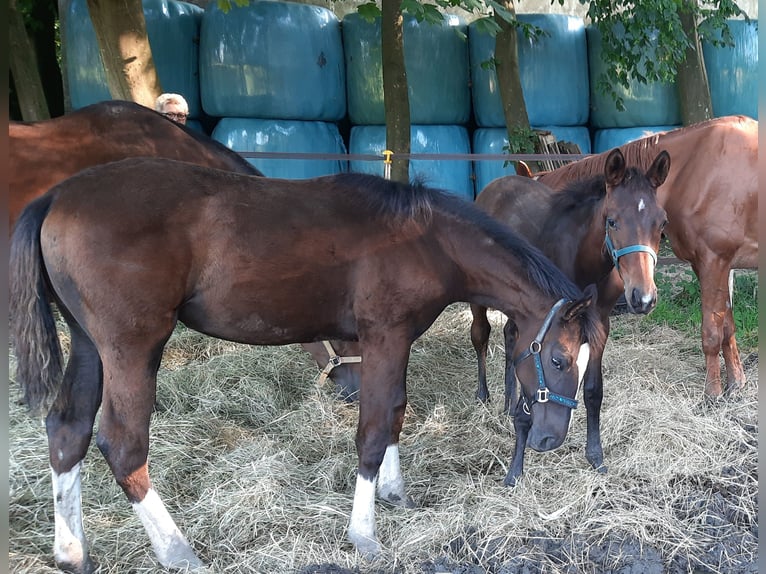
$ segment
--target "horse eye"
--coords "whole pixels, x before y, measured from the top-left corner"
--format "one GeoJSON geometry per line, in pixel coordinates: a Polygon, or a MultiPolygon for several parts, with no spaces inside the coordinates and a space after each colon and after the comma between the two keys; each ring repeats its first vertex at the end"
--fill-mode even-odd
{"type": "Polygon", "coordinates": [[[562,363],[561,359],[552,356],[551,361],[554,367],[558,370],[562,370],[562,363]]]}
{"type": "Polygon", "coordinates": [[[660,231],[664,230],[668,222],[667,219],[663,221],[660,226],[660,231]]]}
{"type": "Polygon", "coordinates": [[[615,220],[611,218],[607,218],[607,225],[611,228],[616,228],[616,224],[615,220]]]}

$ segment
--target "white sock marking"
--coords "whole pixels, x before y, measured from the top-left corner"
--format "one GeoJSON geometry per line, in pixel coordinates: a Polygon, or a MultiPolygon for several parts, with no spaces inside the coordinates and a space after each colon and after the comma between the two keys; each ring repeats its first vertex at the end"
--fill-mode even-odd
{"type": "Polygon", "coordinates": [[[156,555],[161,564],[166,567],[180,567],[189,566],[193,568],[202,566],[201,561],[197,558],[188,542],[176,525],[159,496],[154,489],[150,488],[142,501],[133,504],[133,508],[140,519],[150,539],[156,555]]]}
{"type": "Polygon", "coordinates": [[[78,462],[71,470],[59,475],[52,469],[52,484],[54,503],[54,557],[57,563],[64,564],[80,565],[87,556],[87,542],[83,528],[81,498],[81,480],[80,475],[82,462],[78,462]]]}
{"type": "Polygon", "coordinates": [[[375,533],[375,514],[374,510],[375,488],[376,481],[363,478],[360,474],[357,474],[357,478],[354,498],[349,527],[349,536],[354,543],[358,546],[366,540],[371,541],[374,545],[378,545],[375,533]]]}
{"type": "Polygon", "coordinates": [[[406,496],[404,482],[401,471],[398,445],[394,444],[387,447],[383,460],[378,472],[377,485],[377,490],[380,497],[394,503],[398,499],[403,502],[406,500],[406,496]]]}

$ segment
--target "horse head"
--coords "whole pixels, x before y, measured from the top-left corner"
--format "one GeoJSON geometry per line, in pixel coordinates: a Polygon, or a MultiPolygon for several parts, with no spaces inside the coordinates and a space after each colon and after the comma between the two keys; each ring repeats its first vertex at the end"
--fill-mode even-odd
{"type": "Polygon", "coordinates": [[[624,285],[624,294],[630,313],[647,314],[656,306],[657,290],[654,280],[654,273],[662,232],[667,222],[665,210],[657,203],[657,189],[666,179],[670,165],[670,157],[667,151],[660,152],[645,173],[635,168],[627,168],[623,153],[617,148],[608,155],[604,170],[606,190],[606,200],[604,204],[605,246],[624,285]]]}
{"type": "Polygon", "coordinates": [[[572,412],[579,405],[576,396],[589,359],[589,344],[603,344],[604,334],[597,317],[595,305],[597,291],[595,285],[588,285],[581,298],[575,301],[560,299],[549,311],[541,327],[538,323],[536,333],[534,325],[517,323],[519,343],[513,359],[520,392],[516,415],[528,421],[526,445],[538,451],[548,451],[556,448],[563,443],[569,428],[572,412]]]}

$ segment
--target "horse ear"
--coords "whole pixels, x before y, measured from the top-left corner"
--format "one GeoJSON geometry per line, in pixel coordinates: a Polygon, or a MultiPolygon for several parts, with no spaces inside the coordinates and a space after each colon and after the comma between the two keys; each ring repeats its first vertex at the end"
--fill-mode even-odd
{"type": "Polygon", "coordinates": [[[623,180],[625,176],[626,166],[625,158],[619,148],[616,148],[611,151],[607,157],[605,167],[605,178],[608,185],[613,187],[620,184],[623,180]]]}
{"type": "Polygon", "coordinates": [[[646,175],[653,187],[656,188],[663,184],[668,174],[670,167],[670,155],[666,150],[662,150],[657,156],[648,170],[646,175]]]}
{"type": "Polygon", "coordinates": [[[591,305],[595,304],[597,297],[597,289],[595,284],[590,284],[583,290],[583,296],[579,299],[570,303],[567,307],[563,315],[564,321],[570,321],[574,318],[583,314],[591,305]]]}

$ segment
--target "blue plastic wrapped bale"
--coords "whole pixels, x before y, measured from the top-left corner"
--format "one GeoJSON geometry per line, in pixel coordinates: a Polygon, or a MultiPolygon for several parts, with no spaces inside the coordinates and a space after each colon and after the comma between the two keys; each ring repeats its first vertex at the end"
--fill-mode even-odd
{"type": "MultiPolygon", "coordinates": [[[[467,42],[465,38],[467,27],[456,15],[445,15],[441,25],[418,22],[414,17],[405,15],[403,35],[411,120],[412,124],[466,124],[470,118],[471,104],[467,42]]],[[[370,23],[355,12],[345,16],[342,23],[347,78],[348,112],[351,123],[357,125],[385,125],[382,71],[380,18],[370,23]]]]}
{"type": "Polygon", "coordinates": [[[635,140],[661,132],[677,129],[681,125],[667,125],[663,126],[645,126],[626,128],[607,128],[594,131],[592,151],[596,154],[604,152],[635,140]]]}
{"type": "MultiPolygon", "coordinates": [[[[508,153],[505,148],[508,144],[507,132],[506,128],[477,128],[473,134],[473,154],[484,154],[499,155],[508,153]]],[[[502,160],[475,160],[474,164],[475,180],[475,196],[479,195],[486,185],[496,178],[516,174],[513,164],[502,160]]]]}
{"type": "MultiPolygon", "coordinates": [[[[199,91],[198,50],[198,38],[203,9],[191,3],[173,0],[144,0],[143,5],[148,38],[152,51],[152,55],[163,91],[178,93],[184,96],[189,105],[190,117],[198,117],[201,111],[199,91]]],[[[62,46],[67,58],[67,76],[72,106],[75,110],[100,101],[112,99],[110,93],[95,33],[87,6],[87,0],[72,0],[68,8],[66,27],[67,40],[62,46]]]]}
{"type": "MultiPolygon", "coordinates": [[[[547,35],[534,39],[525,37],[521,32],[518,36],[519,71],[529,123],[533,125],[553,125],[570,126],[583,125],[588,122],[590,97],[588,69],[588,58],[584,23],[580,17],[558,14],[517,14],[518,21],[541,28],[547,35]]],[[[469,46],[472,86],[473,108],[477,124],[482,127],[505,127],[505,122],[497,80],[496,71],[481,65],[495,56],[495,38],[480,31],[479,22],[474,20],[469,26],[469,46]]]]}
{"type": "MultiPolygon", "coordinates": [[[[474,200],[474,189],[471,177],[471,162],[467,160],[411,160],[409,174],[411,179],[419,178],[428,186],[444,189],[470,201],[474,200]]],[[[470,154],[470,147],[467,129],[463,126],[411,125],[411,154],[470,154]]],[[[351,130],[349,145],[351,155],[382,155],[386,142],[385,126],[354,126],[351,130]]],[[[384,175],[384,165],[382,161],[377,162],[351,159],[349,163],[349,171],[384,175]]]]}
{"type": "MultiPolygon", "coordinates": [[[[508,141],[506,128],[478,128],[473,135],[473,154],[507,154],[506,148],[508,141]]],[[[476,197],[490,181],[496,178],[516,173],[513,165],[502,160],[476,160],[473,165],[476,178],[476,197]]],[[[591,153],[590,131],[586,126],[534,126],[535,129],[550,131],[556,137],[556,141],[563,141],[577,144],[583,154],[591,153]]]]}
{"type": "MultiPolygon", "coordinates": [[[[672,125],[681,123],[680,104],[676,83],[668,83],[658,82],[645,84],[632,79],[627,89],[619,85],[614,86],[615,92],[622,98],[625,110],[619,111],[611,95],[600,92],[597,88],[598,80],[607,69],[602,54],[601,34],[595,26],[587,26],[586,31],[588,45],[591,92],[591,107],[590,124],[592,128],[620,128],[657,125],[672,125]]],[[[648,53],[647,58],[652,56],[648,53]]]]}
{"type": "Polygon", "coordinates": [[[203,17],[200,36],[200,86],[203,108],[210,116],[336,121],[346,117],[345,65],[339,19],[329,10],[319,6],[286,2],[254,0],[242,7],[233,4],[228,12],[221,11],[216,2],[210,3],[203,17]]]}
{"type": "MultiPolygon", "coordinates": [[[[713,112],[716,117],[742,114],[758,119],[758,24],[757,20],[727,20],[734,46],[717,46],[709,41],[702,41],[703,54],[711,93],[713,112]]],[[[719,32],[715,38],[720,40],[721,36],[719,32]]]]}
{"type": "MultiPolygon", "coordinates": [[[[222,143],[231,149],[238,152],[303,153],[326,154],[347,154],[346,149],[336,124],[330,122],[291,120],[281,120],[250,118],[222,118],[215,127],[212,133],[212,138],[222,143]]],[[[348,164],[346,160],[332,159],[319,159],[269,158],[247,157],[248,161],[267,176],[275,178],[302,179],[345,172],[348,164]]]]}

